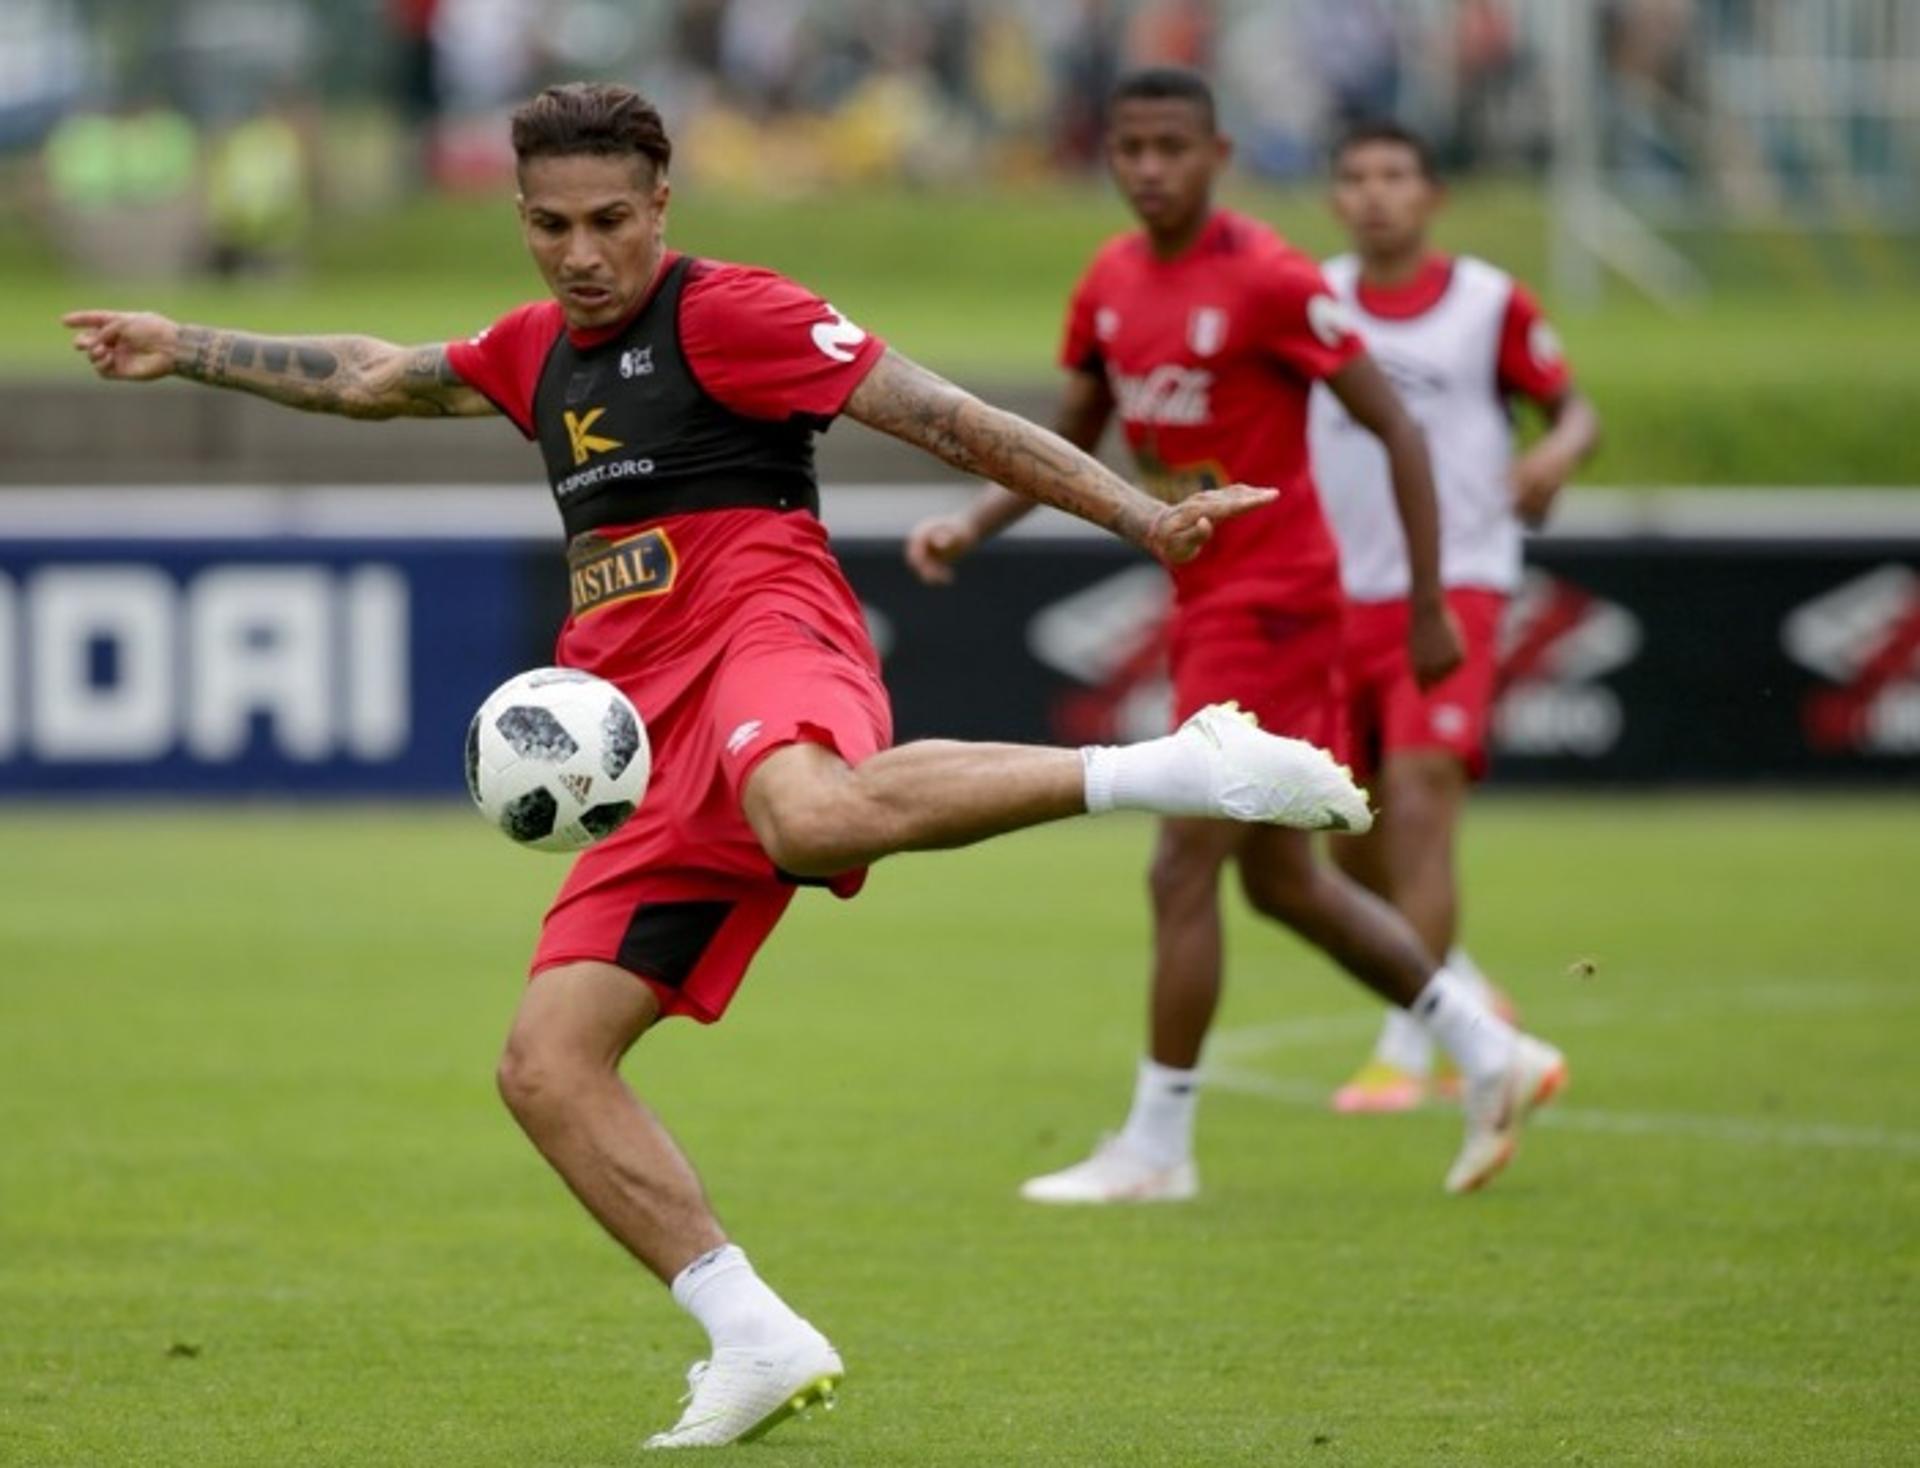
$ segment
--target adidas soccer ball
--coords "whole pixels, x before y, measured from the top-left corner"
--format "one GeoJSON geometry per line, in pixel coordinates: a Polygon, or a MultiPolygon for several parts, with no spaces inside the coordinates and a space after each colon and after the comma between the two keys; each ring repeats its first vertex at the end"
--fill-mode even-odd
{"type": "Polygon", "coordinates": [[[468,728],[464,766],[470,793],[483,816],[518,844],[545,851],[578,851],[613,833],[635,812],[650,775],[650,749],[643,722],[627,697],[611,683],[578,670],[552,667],[526,671],[502,684],[483,702],[468,728]]]}

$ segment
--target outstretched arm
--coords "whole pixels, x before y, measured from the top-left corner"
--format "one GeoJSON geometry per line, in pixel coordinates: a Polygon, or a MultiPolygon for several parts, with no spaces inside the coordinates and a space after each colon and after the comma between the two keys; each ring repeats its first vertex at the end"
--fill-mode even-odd
{"type": "Polygon", "coordinates": [[[1211,535],[1214,522],[1251,511],[1275,499],[1275,491],[1237,486],[1194,494],[1177,505],[1165,505],[1130,485],[1085,453],[1047,430],[985,403],[889,348],[847,401],[845,412],[859,421],[924,449],[961,470],[988,478],[1026,498],[1055,506],[1106,529],[1174,565],[1191,559],[1211,535]]]}
{"type": "Polygon", "coordinates": [[[1380,439],[1387,455],[1397,512],[1403,529],[1410,574],[1410,612],[1409,653],[1416,679],[1422,687],[1432,686],[1454,670],[1464,658],[1460,638],[1447,611],[1440,573],[1439,514],[1431,464],[1423,433],[1407,411],[1378,365],[1364,354],[1351,360],[1326,380],[1326,384],[1354,419],[1380,439]]]}
{"type": "MultiPolygon", "coordinates": [[[[910,567],[927,584],[942,585],[953,581],[953,565],[979,545],[1015,523],[1036,507],[1036,502],[996,484],[986,486],[965,510],[924,520],[911,531],[905,553],[910,567]]],[[[1075,371],[1069,374],[1054,429],[1063,440],[1090,454],[1097,448],[1115,406],[1107,381],[1102,374],[1075,371]]]]}
{"type": "Polygon", "coordinates": [[[442,346],[403,347],[365,336],[271,337],[220,328],[181,324],[153,313],[87,310],[66,314],[62,324],[74,330],[73,348],[86,355],[98,374],[110,380],[145,381],[172,375],[203,383],[245,391],[291,407],[358,418],[485,416],[499,411],[482,394],[465,385],[453,371],[442,346]]]}

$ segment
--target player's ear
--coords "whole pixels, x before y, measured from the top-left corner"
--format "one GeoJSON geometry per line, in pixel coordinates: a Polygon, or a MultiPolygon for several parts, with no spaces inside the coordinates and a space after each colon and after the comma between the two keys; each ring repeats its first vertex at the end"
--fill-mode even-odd
{"type": "Polygon", "coordinates": [[[1214,143],[1216,154],[1216,166],[1223,169],[1230,163],[1234,152],[1234,143],[1230,137],[1222,133],[1216,133],[1214,143]]]}
{"type": "Polygon", "coordinates": [[[667,217],[667,210],[671,195],[671,186],[664,176],[658,179],[650,196],[650,203],[653,215],[653,226],[652,231],[656,248],[665,249],[665,229],[667,217]]]}

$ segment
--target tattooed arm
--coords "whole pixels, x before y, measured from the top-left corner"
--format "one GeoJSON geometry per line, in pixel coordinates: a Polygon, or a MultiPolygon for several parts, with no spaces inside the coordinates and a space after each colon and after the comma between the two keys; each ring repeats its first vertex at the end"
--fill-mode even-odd
{"type": "Polygon", "coordinates": [[[1256,509],[1275,498],[1275,491],[1237,486],[1195,494],[1172,506],[1151,498],[1054,433],[983,402],[890,349],[850,396],[844,411],[854,419],[924,449],[964,471],[988,478],[1024,497],[1061,508],[1175,564],[1190,560],[1212,534],[1213,523],[1256,509]]]}
{"type": "MultiPolygon", "coordinates": [[[[954,564],[1036,508],[1036,502],[991,483],[962,511],[924,519],[912,528],[905,549],[905,559],[921,580],[930,585],[947,585],[955,579],[954,564]]],[[[1091,455],[1097,449],[1116,406],[1105,375],[1098,372],[1070,371],[1053,430],[1064,440],[1091,455]]]]}
{"type": "Polygon", "coordinates": [[[218,328],[179,324],[156,314],[89,310],[63,316],[63,324],[75,331],[73,344],[105,379],[141,381],[173,375],[204,383],[246,391],[292,407],[370,420],[404,416],[486,416],[498,410],[454,373],[441,346],[401,347],[364,336],[270,337],[218,328]]]}

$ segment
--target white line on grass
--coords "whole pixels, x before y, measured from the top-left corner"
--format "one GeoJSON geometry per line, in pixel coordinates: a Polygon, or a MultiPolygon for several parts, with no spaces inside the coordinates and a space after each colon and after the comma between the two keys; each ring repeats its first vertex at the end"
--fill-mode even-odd
{"type": "Polygon", "coordinates": [[[1348,1014],[1297,1018],[1217,1031],[1207,1041],[1208,1056],[1242,1059],[1288,1049],[1312,1047],[1326,1041],[1342,1041],[1371,1034],[1380,1024],[1379,1013],[1356,1011],[1348,1014]]]}
{"type": "MultiPolygon", "coordinates": [[[[1825,1123],[1768,1122],[1741,1118],[1683,1113],[1633,1113],[1561,1106],[1540,1113],[1532,1124],[1608,1134],[1694,1137],[1706,1140],[1753,1145],[1887,1153],[1920,1156],[1920,1134],[1899,1130],[1825,1123]]],[[[1204,1071],[1204,1084],[1209,1088],[1284,1104],[1322,1109],[1328,1104],[1325,1084],[1300,1078],[1275,1077],[1208,1064],[1204,1071]]]]}
{"type": "MultiPolygon", "coordinates": [[[[1876,984],[1824,984],[1814,979],[1750,984],[1726,994],[1704,994],[1631,1001],[1606,997],[1582,998],[1561,1005],[1555,1010],[1556,1026],[1571,1028],[1598,1027],[1628,1019],[1642,1022],[1707,1013],[1722,1015],[1732,1012],[1814,1014],[1908,1006],[1917,1001],[1911,988],[1876,984]]],[[[1370,1034],[1379,1022],[1378,1011],[1354,1011],[1341,1014],[1299,1017],[1217,1031],[1208,1041],[1208,1054],[1229,1059],[1242,1059],[1370,1034]]]]}

